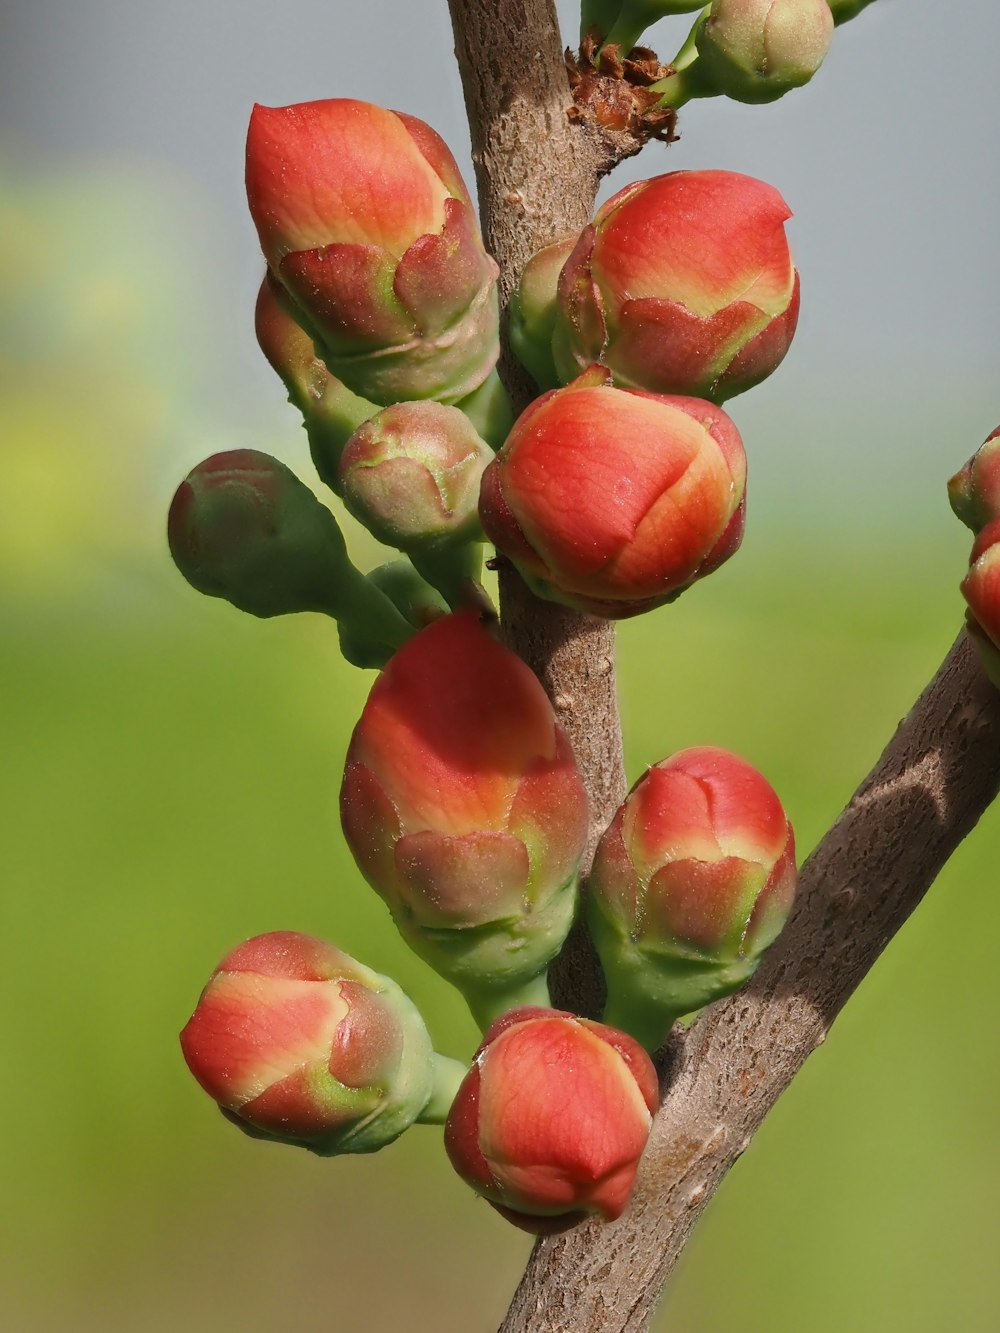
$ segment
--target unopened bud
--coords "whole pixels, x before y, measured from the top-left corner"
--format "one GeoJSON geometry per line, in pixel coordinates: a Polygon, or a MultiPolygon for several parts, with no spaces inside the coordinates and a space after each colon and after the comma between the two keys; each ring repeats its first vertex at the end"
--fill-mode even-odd
{"type": "Polygon", "coordinates": [[[425,1115],[434,1100],[441,1071],[420,1013],[392,980],[376,974],[323,941],[293,932],[275,932],[250,939],[231,952],[214,972],[180,1038],[184,1057],[194,1077],[232,1122],[252,1136],[304,1147],[320,1155],[376,1151],[425,1115]]]}
{"type": "Polygon", "coordinates": [[[526,1007],[507,1014],[490,1027],[451,1108],[445,1131],[445,1147],[458,1174],[510,1221],[526,1230],[546,1234],[568,1229],[592,1213],[611,1221],[625,1210],[658,1101],[658,1079],[651,1061],[641,1047],[623,1032],[566,1012],[526,1007]]]}
{"type": "Polygon", "coordinates": [[[738,988],[753,974],[765,949],[776,939],[790,911],[796,885],[793,833],[780,801],[766,780],[749,763],[717,747],[687,749],[649,769],[632,790],[599,843],[588,885],[588,918],[609,986],[606,1020],[630,1032],[652,1051],[663,1041],[673,1021],[738,988]]]}
{"type": "Polygon", "coordinates": [[[176,491],[168,517],[168,540],[173,561],[190,584],[205,595],[224,598],[239,609],[260,617],[305,611],[320,611],[359,627],[388,654],[406,640],[413,630],[383,593],[373,587],[349,560],[340,528],[332,515],[287,467],[270,456],[253,450],[237,450],[212,456],[197,466],[176,491]]]}
{"type": "Polygon", "coordinates": [[[827,0],[713,0],[710,12],[698,30],[697,41],[699,76],[710,83],[714,89],[737,101],[752,103],[770,102],[809,81],[823,61],[832,39],[834,22],[827,0]]]}
{"type": "Polygon", "coordinates": [[[587,833],[587,800],[569,745],[540,683],[527,666],[488,632],[471,611],[438,620],[398,651],[376,681],[351,740],[341,794],[341,814],[346,840],[365,878],[385,900],[402,935],[421,957],[460,989],[483,1026],[525,994],[544,995],[544,970],[564,941],[574,913],[577,872],[587,833]]]}
{"type": "Polygon", "coordinates": [[[567,387],[536,399],[515,424],[503,448],[484,474],[480,511],[485,531],[538,595],[600,617],[622,618],[642,613],[672,599],[731,555],[742,540],[746,462],[740,435],[724,411],[703,400],[622,390],[611,386],[609,372],[597,366],[567,387]]]}
{"type": "Polygon", "coordinates": [[[765,379],[783,359],[796,328],[800,288],[783,227],[791,213],[778,191],[763,182],[731,171],[679,171],[629,185],[602,206],[561,269],[553,347],[556,366],[564,383],[596,361],[611,369],[616,387],[696,396],[720,403],[765,379]]]}
{"type": "Polygon", "coordinates": [[[492,371],[499,349],[496,264],[484,251],[470,198],[454,160],[443,141],[422,121],[354,99],[328,99],[279,108],[255,107],[248,132],[246,180],[249,205],[269,268],[296,306],[296,317],[309,334],[330,371],[356,394],[382,405],[416,398],[461,399],[478,388],[492,371]]]}

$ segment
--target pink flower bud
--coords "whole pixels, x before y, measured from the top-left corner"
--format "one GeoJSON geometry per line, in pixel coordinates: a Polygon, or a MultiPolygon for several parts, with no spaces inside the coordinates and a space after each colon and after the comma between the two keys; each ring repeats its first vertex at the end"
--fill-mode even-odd
{"type": "Polygon", "coordinates": [[[972,458],[948,482],[949,499],[955,515],[975,533],[1000,516],[1000,426],[992,433],[972,458]]]}
{"type": "Polygon", "coordinates": [[[715,568],[737,549],[742,538],[746,465],[741,438],[725,412],[705,401],[611,388],[608,373],[597,366],[568,387],[539,397],[519,418],[502,450],[484,475],[480,509],[484,530],[539,595],[599,616],[623,619],[672,600],[695,580],[715,568]]]}
{"type": "Polygon", "coordinates": [[[993,683],[1000,689],[1000,516],[987,523],[978,534],[972,549],[969,572],[960,587],[972,613],[967,628],[978,650],[985,671],[993,683]]]}
{"type": "Polygon", "coordinates": [[[482,538],[477,508],[482,473],[493,455],[460,409],[431,401],[415,401],[389,406],[359,427],[346,444],[340,463],[340,484],[346,508],[379,540],[406,552],[432,547],[452,546],[482,538]]]}
{"type": "Polygon", "coordinates": [[[247,188],[249,205],[269,268],[296,304],[298,321],[308,330],[332,373],[356,393],[379,404],[429,397],[454,401],[472,392],[487,378],[498,356],[497,266],[483,248],[471,201],[452,156],[441,139],[422,121],[357,100],[331,99],[278,108],[254,107],[247,141],[247,188]]]}
{"type": "Polygon", "coordinates": [[[821,65],[832,40],[834,21],[827,0],[714,0],[710,13],[699,28],[697,38],[700,76],[710,81],[714,89],[738,101],[750,103],[769,102],[808,82],[821,65]]]}
{"type": "Polygon", "coordinates": [[[248,940],[228,954],[213,974],[180,1038],[184,1057],[194,1077],[233,1123],[253,1136],[301,1146],[322,1155],[374,1151],[396,1138],[422,1114],[434,1090],[433,1049],[418,1011],[394,982],[371,971],[323,941],[293,932],[273,932],[248,940]]]}
{"type": "Polygon", "coordinates": [[[720,402],[764,380],[782,360],[793,337],[798,313],[799,285],[783,227],[791,212],[775,188],[747,176],[718,170],[676,172],[627,186],[604,205],[583,233],[561,272],[553,347],[556,366],[564,382],[597,360],[613,371],[616,385],[664,393],[690,394],[720,402]]]}
{"type": "Polygon", "coordinates": [[[483,628],[474,612],[462,612],[436,621],[397,652],[375,683],[350,743],[341,795],[341,811],[345,837],[365,878],[386,902],[401,933],[421,956],[462,990],[475,1012],[496,1016],[481,994],[502,995],[537,979],[562,944],[573,916],[577,871],[588,829],[586,796],[567,741],[542,688],[530,669],[483,628]]]}
{"type": "Polygon", "coordinates": [[[796,885],[793,833],[779,799],[767,781],[748,763],[720,748],[700,747],[686,750],[649,769],[632,790],[599,843],[589,881],[588,904],[591,928],[608,980],[609,1002],[605,1016],[655,1049],[675,1019],[733,991],[753,973],[763,953],[779,933],[790,911],[796,885]]]}
{"type": "Polygon", "coordinates": [[[658,1103],[658,1080],[652,1062],[639,1045],[622,1032],[566,1012],[527,1007],[508,1014],[491,1026],[452,1105],[445,1129],[445,1148],[459,1176],[511,1221],[526,1230],[544,1234],[567,1229],[593,1213],[611,1221],[625,1210],[658,1103]]]}

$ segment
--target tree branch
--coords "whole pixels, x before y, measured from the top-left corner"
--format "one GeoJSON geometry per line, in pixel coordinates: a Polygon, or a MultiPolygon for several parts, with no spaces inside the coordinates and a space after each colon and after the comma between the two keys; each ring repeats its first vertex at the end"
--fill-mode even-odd
{"type": "MultiPolygon", "coordinates": [[[[501,306],[504,311],[524,264],[544,244],[581,230],[591,219],[599,178],[615,158],[599,133],[589,125],[571,124],[566,112],[572,101],[553,0],[449,0],[471,133],[483,231],[488,248],[500,265],[501,306]]],[[[507,642],[535,671],[546,688],[572,744],[591,800],[590,853],[626,792],[615,687],[613,629],[608,623],[535,599],[506,561],[500,564],[502,623],[507,642]]],[[[559,1002],[592,1013],[599,1002],[599,974],[583,935],[577,934],[552,977],[559,1002]]],[[[508,352],[501,358],[500,373],[519,411],[538,391],[508,352]]]]}
{"type": "MultiPolygon", "coordinates": [[[[660,1291],[702,1209],[849,997],[1000,787],[1000,695],[988,684],[963,634],[847,808],[804,866],[796,912],[749,987],[707,1011],[686,1036],[677,1032],[663,1054],[664,1097],[628,1211],[614,1224],[591,1223],[538,1244],[500,1333],[639,1333],[649,1327],[660,1291]]],[[[485,237],[500,266],[504,304],[525,261],[541,246],[589,222],[599,177],[616,157],[594,125],[566,118],[570,99],[552,0],[449,0],[469,117],[485,237]]],[[[592,800],[592,844],[624,794],[620,731],[614,691],[613,631],[601,622],[537,601],[501,562],[503,624],[508,640],[543,680],[574,745],[592,800]]],[[[600,975],[581,931],[559,961],[556,1002],[586,1014],[599,1005],[600,975]]],[[[535,390],[509,359],[500,369],[517,407],[523,407],[535,390]]]]}
{"type": "Polygon", "coordinates": [[[864,783],[803,868],[799,897],[791,920],[748,987],[708,1010],[686,1037],[675,1036],[668,1050],[668,1086],[629,1210],[613,1225],[588,1224],[564,1235],[539,1242],[501,1333],[639,1333],[649,1327],[660,1291],[704,1206],[811,1052],[822,1043],[832,1021],[1000,788],[1000,694],[988,683],[964,632],[864,783]]]}

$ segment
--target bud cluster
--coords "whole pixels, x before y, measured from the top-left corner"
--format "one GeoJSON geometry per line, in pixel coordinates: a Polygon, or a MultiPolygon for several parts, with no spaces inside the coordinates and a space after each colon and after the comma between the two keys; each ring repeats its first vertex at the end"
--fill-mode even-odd
{"type": "MultiPolygon", "coordinates": [[[[551,1008],[546,973],[573,925],[584,854],[595,838],[582,774],[542,682],[505,644],[478,575],[486,536],[538,596],[599,618],[628,618],[672,601],[736,552],[744,533],[747,460],[739,431],[719,404],[765,379],[785,356],[796,326],[800,285],[784,233],[790,210],[772,186],[728,171],[679,171],[625,187],[576,235],[564,236],[527,263],[510,307],[511,344],[543,391],[514,422],[494,368],[499,348],[497,266],[484,249],[468,192],[447,147],[422,121],[355,100],[254,109],[247,144],[247,193],[267,269],[255,309],[258,343],[301,416],[317,472],[351,516],[402,556],[364,574],[352,564],[338,519],[281,461],[250,449],[215,455],[191,470],[172,502],[167,532],[174,561],[192,586],[259,617],[314,610],[335,618],[345,659],[379,671],[348,746],[340,796],[341,829],[360,871],[413,951],[460,992],[485,1036],[470,1066],[435,1052],[417,1009],[396,985],[322,941],[288,931],[259,936],[231,951],[212,975],[180,1040],[189,1069],[230,1120],[250,1135],[328,1155],[379,1150],[416,1122],[445,1124],[445,1148],[459,1175],[512,1223],[538,1233],[559,1231],[591,1215],[613,1220],[626,1208],[659,1099],[652,1053],[677,1018],[727,993],[749,977],[788,914],[795,884],[793,834],[774,791],[747,763],[718,749],[689,750],[649,770],[600,838],[587,913],[609,984],[604,1023],[551,1008]]],[[[599,6],[623,34],[652,13],[692,11],[689,0],[625,0],[599,6]]],[[[711,9],[734,51],[724,0],[711,9]]],[[[765,59],[772,60],[780,32],[771,25],[765,59]]]]}

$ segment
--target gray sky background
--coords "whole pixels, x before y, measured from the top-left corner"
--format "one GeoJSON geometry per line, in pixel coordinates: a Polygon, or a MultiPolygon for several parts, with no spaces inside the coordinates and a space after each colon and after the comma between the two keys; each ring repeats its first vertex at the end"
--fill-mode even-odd
{"type": "MultiPolygon", "coordinates": [[[[605,195],[630,180],[677,168],[724,167],[760,176],[781,189],[795,213],[791,233],[803,283],[802,324],[786,364],[767,384],[729,405],[751,451],[756,502],[813,520],[853,495],[859,508],[900,506],[940,514],[943,481],[998,422],[996,312],[1000,305],[996,229],[1000,208],[1000,158],[993,143],[1000,110],[996,65],[1000,39],[1000,7],[995,0],[880,0],[837,34],[826,64],[810,86],[766,107],[744,107],[721,99],[692,103],[681,115],[682,141],[668,150],[654,144],[605,182],[605,195]]],[[[163,6],[123,0],[23,0],[5,8],[0,59],[0,151],[18,174],[124,173],[164,203],[158,242],[169,270],[171,246],[194,257],[198,306],[191,306],[188,345],[176,355],[195,356],[198,393],[215,433],[239,442],[274,424],[290,428],[280,392],[252,341],[251,312],[261,264],[243,196],[243,143],[250,106],[340,95],[366,98],[420,115],[444,135],[471,176],[460,88],[445,0],[368,0],[362,5],[313,0],[176,0],[163,6]]],[[[648,38],[665,59],[677,49],[691,20],[685,16],[660,22],[648,38]]],[[[108,210],[108,243],[125,249],[134,218],[108,210]]],[[[576,6],[560,0],[565,40],[575,36],[576,6]]],[[[180,448],[186,466],[207,450],[193,438],[180,448]]]]}

